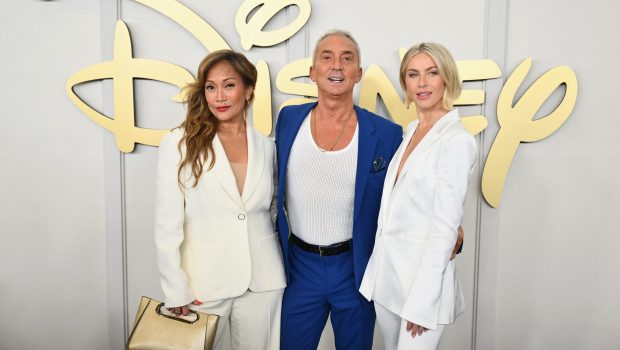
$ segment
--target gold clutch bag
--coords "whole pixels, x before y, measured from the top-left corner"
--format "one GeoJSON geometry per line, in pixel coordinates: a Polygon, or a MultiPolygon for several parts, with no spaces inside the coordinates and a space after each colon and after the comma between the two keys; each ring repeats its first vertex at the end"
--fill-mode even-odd
{"type": "Polygon", "coordinates": [[[219,316],[191,311],[188,316],[175,316],[169,313],[162,302],[143,296],[139,305],[133,329],[127,345],[127,350],[172,350],[188,349],[212,350],[219,316]]]}

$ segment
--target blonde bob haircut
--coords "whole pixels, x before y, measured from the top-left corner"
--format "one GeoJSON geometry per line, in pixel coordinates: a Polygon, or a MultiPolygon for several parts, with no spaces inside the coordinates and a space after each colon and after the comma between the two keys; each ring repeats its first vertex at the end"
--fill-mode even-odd
{"type": "Polygon", "coordinates": [[[437,43],[429,42],[424,43],[419,43],[411,47],[405,54],[401,62],[399,78],[401,87],[405,93],[407,107],[411,102],[407,92],[405,82],[407,66],[412,58],[418,54],[425,53],[431,57],[437,66],[439,74],[443,81],[445,86],[442,101],[442,106],[449,111],[453,109],[454,101],[461,95],[461,81],[458,73],[458,69],[455,61],[449,51],[443,46],[437,43]]]}

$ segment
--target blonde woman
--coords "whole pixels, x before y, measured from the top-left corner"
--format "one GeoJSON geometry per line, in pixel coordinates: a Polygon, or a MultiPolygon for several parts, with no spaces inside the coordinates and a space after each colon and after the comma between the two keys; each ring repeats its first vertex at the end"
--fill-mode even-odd
{"type": "Polygon", "coordinates": [[[187,314],[191,309],[220,315],[214,348],[251,349],[278,349],[281,301],[285,280],[281,252],[273,224],[275,147],[273,141],[262,135],[246,123],[245,114],[254,95],[257,73],[255,67],[241,54],[228,50],[212,52],[200,64],[196,80],[186,88],[187,112],[185,121],[163,138],[160,145],[157,184],[156,211],[156,230],[155,234],[161,283],[165,296],[165,306],[176,315],[187,314]]]}
{"type": "Polygon", "coordinates": [[[446,325],[451,324],[464,309],[463,295],[457,279],[454,260],[450,260],[457,237],[457,231],[463,215],[463,206],[477,151],[475,140],[460,123],[458,110],[453,109],[453,103],[460,94],[461,86],[455,61],[443,46],[433,43],[421,43],[410,48],[403,58],[400,69],[400,82],[409,103],[414,103],[419,119],[410,124],[405,134],[403,141],[389,165],[383,190],[375,245],[359,291],[369,300],[373,300],[379,325],[385,340],[385,349],[436,349],[446,325]]]}

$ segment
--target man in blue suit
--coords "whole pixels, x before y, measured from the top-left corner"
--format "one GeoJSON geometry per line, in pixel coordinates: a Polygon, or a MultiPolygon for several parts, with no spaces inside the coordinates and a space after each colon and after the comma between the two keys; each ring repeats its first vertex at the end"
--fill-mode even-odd
{"type": "Polygon", "coordinates": [[[373,305],[365,300],[358,292],[361,280],[373,248],[382,191],[387,167],[402,139],[402,127],[353,104],[353,89],[362,76],[359,45],[348,32],[332,30],[319,39],[315,48],[310,76],[318,88],[318,103],[285,107],[279,114],[276,129],[276,140],[278,163],[278,226],[288,284],[284,295],[282,308],[281,349],[316,349],[327,319],[330,314],[337,349],[371,349],[375,317],[373,305]]]}

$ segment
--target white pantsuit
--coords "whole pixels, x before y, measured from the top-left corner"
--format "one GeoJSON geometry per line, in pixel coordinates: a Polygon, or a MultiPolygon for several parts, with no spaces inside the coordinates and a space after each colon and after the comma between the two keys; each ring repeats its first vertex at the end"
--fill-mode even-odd
{"type": "Polygon", "coordinates": [[[234,175],[219,138],[215,136],[213,146],[216,161],[212,169],[208,169],[211,159],[205,159],[203,174],[194,188],[189,166],[180,173],[185,187],[181,189],[178,183],[178,168],[181,158],[177,147],[184,131],[178,128],[165,135],[160,144],[157,183],[155,237],[157,249],[157,258],[166,308],[189,304],[196,300],[203,302],[199,309],[221,315],[224,319],[257,319],[254,323],[235,330],[231,321],[232,339],[236,336],[244,337],[260,348],[278,348],[278,336],[272,337],[273,327],[279,328],[281,294],[286,284],[280,247],[273,223],[275,147],[273,141],[247,126],[248,154],[247,171],[242,195],[239,193],[234,175]],[[250,304],[260,303],[272,305],[266,308],[259,305],[249,308],[238,307],[247,298],[256,300],[250,304]],[[270,339],[271,344],[261,344],[258,339],[251,339],[253,334],[261,334],[260,339],[270,339]],[[273,296],[264,298],[251,296],[265,292],[273,296]],[[247,308],[246,315],[232,314],[237,311],[243,313],[247,308]]]}
{"type": "Polygon", "coordinates": [[[397,171],[405,150],[419,122],[415,120],[408,128],[403,141],[388,168],[382,198],[374,249],[359,291],[369,300],[373,300],[401,318],[435,331],[439,325],[451,324],[464,309],[464,297],[456,276],[455,263],[449,260],[457,238],[457,229],[462,219],[464,202],[470,177],[474,167],[477,149],[475,141],[459,121],[458,110],[453,110],[439,119],[420,142],[406,160],[397,179],[397,171]]]}

